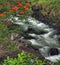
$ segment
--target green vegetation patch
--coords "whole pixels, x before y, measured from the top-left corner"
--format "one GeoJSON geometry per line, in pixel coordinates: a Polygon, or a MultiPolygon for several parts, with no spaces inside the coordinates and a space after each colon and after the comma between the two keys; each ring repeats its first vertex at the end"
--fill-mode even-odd
{"type": "Polygon", "coordinates": [[[8,56],[6,60],[5,58],[3,65],[42,65],[46,64],[45,61],[43,61],[39,59],[33,55],[29,53],[28,54],[23,51],[19,54],[18,53],[18,57],[16,58],[9,58],[8,56]]]}
{"type": "Polygon", "coordinates": [[[8,28],[9,32],[14,33],[23,34],[23,28],[24,30],[23,26],[19,25],[11,25],[13,26],[8,26],[8,28]]]}
{"type": "Polygon", "coordinates": [[[0,24],[0,43],[3,42],[7,41],[8,39],[8,30],[7,26],[6,26],[2,24],[0,24]]]}
{"type": "Polygon", "coordinates": [[[53,16],[60,15],[60,0],[38,0],[37,4],[38,2],[38,6],[39,4],[41,8],[42,5],[42,11],[43,15],[46,14],[44,15],[49,15],[46,13],[50,12],[50,17],[52,15],[53,16]]]}
{"type": "Polygon", "coordinates": [[[50,8],[57,9],[59,9],[60,7],[60,0],[39,0],[40,3],[50,8]]]}

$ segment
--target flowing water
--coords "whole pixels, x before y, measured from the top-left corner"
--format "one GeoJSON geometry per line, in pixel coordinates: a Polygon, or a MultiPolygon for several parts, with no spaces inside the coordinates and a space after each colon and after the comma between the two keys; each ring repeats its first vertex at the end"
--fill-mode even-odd
{"type": "Polygon", "coordinates": [[[24,29],[24,33],[25,33],[23,36],[24,39],[26,39],[31,42],[32,47],[34,47],[34,48],[39,50],[42,55],[47,59],[53,62],[56,62],[58,58],[59,60],[60,58],[60,41],[58,40],[58,36],[59,38],[60,36],[57,35],[56,33],[57,31],[50,27],[48,27],[50,26],[43,23],[40,21],[33,19],[35,18],[29,17],[27,21],[29,22],[27,22],[24,20],[22,20],[22,21],[17,18],[19,17],[15,17],[15,21],[17,22],[14,22],[15,24],[22,25],[24,29]]]}

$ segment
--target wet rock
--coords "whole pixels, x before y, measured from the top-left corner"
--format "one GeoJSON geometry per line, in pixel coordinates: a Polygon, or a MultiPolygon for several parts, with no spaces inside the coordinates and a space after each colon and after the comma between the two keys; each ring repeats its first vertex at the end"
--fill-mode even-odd
{"type": "Polygon", "coordinates": [[[21,38],[17,40],[18,44],[18,45],[23,46],[31,46],[31,43],[28,41],[24,39],[21,39],[21,38]]]}
{"type": "Polygon", "coordinates": [[[52,56],[60,54],[59,53],[58,49],[56,48],[51,48],[49,51],[49,55],[52,56]]]}
{"type": "Polygon", "coordinates": [[[9,39],[14,40],[18,37],[19,34],[15,33],[14,33],[9,33],[11,34],[11,38],[9,39]]]}
{"type": "Polygon", "coordinates": [[[42,16],[40,12],[41,7],[40,9],[39,6],[34,6],[36,5],[32,6],[32,10],[33,12],[31,16],[37,19],[39,19],[40,16],[42,16]]]}
{"type": "Polygon", "coordinates": [[[39,11],[40,10],[38,6],[33,5],[32,8],[33,11],[39,11]]]}

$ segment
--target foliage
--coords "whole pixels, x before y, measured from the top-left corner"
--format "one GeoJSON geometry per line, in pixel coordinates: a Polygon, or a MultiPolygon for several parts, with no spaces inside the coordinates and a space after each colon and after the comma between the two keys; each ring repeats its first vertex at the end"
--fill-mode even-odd
{"type": "Polygon", "coordinates": [[[19,48],[19,46],[14,43],[12,43],[7,46],[5,47],[9,50],[18,50],[19,48]]]}
{"type": "Polygon", "coordinates": [[[0,24],[0,41],[3,40],[1,41],[7,40],[8,34],[8,30],[7,26],[0,24]]]}
{"type": "Polygon", "coordinates": [[[60,14],[60,0],[39,0],[38,3],[42,6],[42,10],[43,14],[49,15],[48,14],[48,12],[50,12],[50,16],[53,15],[51,16],[56,16],[60,14]]]}
{"type": "Polygon", "coordinates": [[[5,58],[3,65],[44,65],[45,63],[45,61],[42,61],[33,55],[29,53],[28,54],[23,51],[19,54],[18,53],[18,57],[16,58],[9,58],[8,56],[6,60],[5,58]]]}
{"type": "Polygon", "coordinates": [[[14,33],[23,34],[23,26],[19,25],[11,25],[13,26],[8,26],[8,28],[9,32],[14,33]]]}
{"type": "Polygon", "coordinates": [[[50,8],[57,9],[59,9],[60,7],[60,0],[39,0],[40,3],[50,8]]]}

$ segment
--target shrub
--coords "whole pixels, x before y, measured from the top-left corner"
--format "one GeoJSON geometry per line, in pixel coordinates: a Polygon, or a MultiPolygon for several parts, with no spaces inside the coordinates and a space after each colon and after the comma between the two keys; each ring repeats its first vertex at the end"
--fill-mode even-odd
{"type": "Polygon", "coordinates": [[[33,55],[29,53],[28,54],[23,51],[19,54],[18,53],[18,57],[16,58],[9,58],[8,56],[6,60],[5,58],[3,65],[44,65],[45,63],[45,61],[42,61],[33,55]]]}

